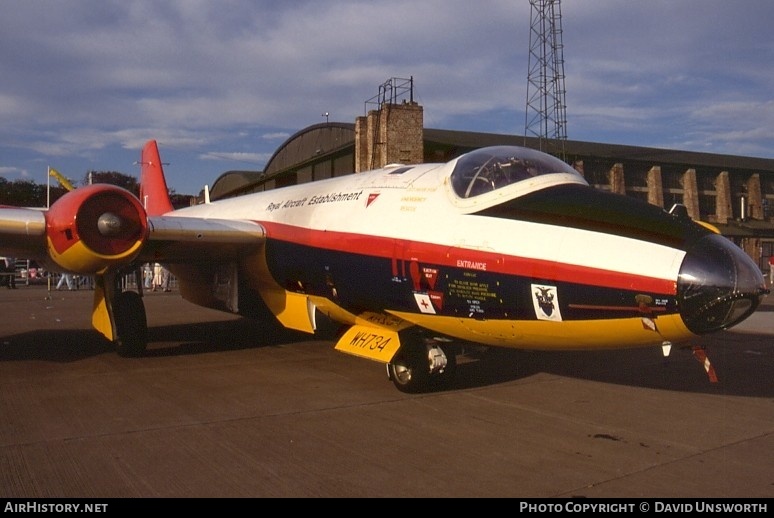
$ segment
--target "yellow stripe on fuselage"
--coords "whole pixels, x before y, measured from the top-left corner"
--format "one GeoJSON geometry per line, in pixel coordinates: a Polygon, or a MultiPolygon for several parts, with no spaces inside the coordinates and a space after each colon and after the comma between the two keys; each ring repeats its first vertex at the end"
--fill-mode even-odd
{"type": "Polygon", "coordinates": [[[642,317],[596,320],[566,321],[522,320],[484,320],[386,310],[388,314],[366,313],[357,316],[348,313],[326,298],[313,297],[314,303],[327,314],[335,310],[350,316],[347,320],[352,327],[337,341],[336,350],[382,362],[390,362],[399,345],[399,332],[414,325],[460,340],[496,347],[530,350],[595,350],[659,346],[665,342],[680,343],[698,337],[687,329],[679,315],[675,314],[659,316],[646,321],[642,317]]]}
{"type": "Polygon", "coordinates": [[[697,337],[687,329],[678,315],[664,315],[654,319],[657,332],[646,325],[640,317],[600,320],[568,321],[544,321],[480,320],[447,316],[428,315],[396,311],[389,311],[389,313],[417,325],[458,339],[492,346],[519,349],[550,350],[575,350],[608,349],[654,345],[660,345],[664,340],[677,343],[697,337]]]}

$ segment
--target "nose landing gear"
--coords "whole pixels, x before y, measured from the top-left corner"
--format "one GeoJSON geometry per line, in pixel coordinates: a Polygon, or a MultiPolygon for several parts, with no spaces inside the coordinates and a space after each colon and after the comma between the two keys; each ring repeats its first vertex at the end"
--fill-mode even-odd
{"type": "Polygon", "coordinates": [[[433,339],[404,344],[393,361],[387,364],[388,379],[390,379],[398,390],[405,393],[417,393],[424,392],[432,388],[439,388],[447,385],[454,376],[456,368],[456,353],[453,347],[446,345],[441,346],[433,339]]]}

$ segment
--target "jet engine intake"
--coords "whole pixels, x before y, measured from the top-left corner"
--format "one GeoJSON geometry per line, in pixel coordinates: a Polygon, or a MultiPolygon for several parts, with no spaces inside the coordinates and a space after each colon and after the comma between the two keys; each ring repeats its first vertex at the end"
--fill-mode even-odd
{"type": "Polygon", "coordinates": [[[70,191],[52,205],[46,214],[47,247],[52,260],[64,270],[82,274],[101,273],[111,266],[130,263],[138,254],[148,234],[146,211],[134,195],[125,189],[110,184],[95,184],[70,191]]]}

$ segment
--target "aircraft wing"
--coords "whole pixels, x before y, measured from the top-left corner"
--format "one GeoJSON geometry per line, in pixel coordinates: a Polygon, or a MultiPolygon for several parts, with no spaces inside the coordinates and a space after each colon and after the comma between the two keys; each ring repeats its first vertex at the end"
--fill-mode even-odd
{"type": "Polygon", "coordinates": [[[1,206],[0,211],[0,254],[10,257],[28,258],[44,256],[46,249],[45,243],[46,227],[45,215],[42,210],[1,206]]]}
{"type": "MultiPolygon", "coordinates": [[[[232,260],[248,251],[257,249],[263,242],[266,233],[260,224],[248,221],[195,218],[170,216],[147,216],[147,230],[136,258],[141,262],[151,261],[160,262],[207,262],[232,260]]],[[[128,261],[122,256],[112,263],[100,245],[84,247],[94,251],[80,253],[101,257],[86,262],[90,265],[97,264],[91,272],[88,267],[82,267],[83,260],[75,262],[68,259],[68,254],[62,250],[57,254],[56,224],[44,209],[6,207],[0,207],[0,254],[4,256],[39,260],[54,270],[70,270],[85,274],[93,274],[109,265],[121,265],[128,261]],[[65,260],[51,264],[51,255],[65,260]]],[[[105,235],[101,241],[109,241],[111,236],[105,235]]]]}
{"type": "Polygon", "coordinates": [[[189,262],[215,262],[231,260],[259,247],[265,240],[265,229],[259,224],[251,221],[195,218],[171,216],[149,216],[148,221],[149,232],[146,244],[138,257],[144,263],[149,261],[172,263],[189,262]]]}

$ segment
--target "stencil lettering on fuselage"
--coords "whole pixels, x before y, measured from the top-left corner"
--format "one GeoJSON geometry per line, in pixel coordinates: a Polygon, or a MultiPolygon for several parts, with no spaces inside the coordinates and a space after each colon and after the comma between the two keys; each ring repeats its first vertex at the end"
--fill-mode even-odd
{"type": "MultiPolygon", "coordinates": [[[[270,202],[265,209],[267,212],[271,212],[282,209],[294,209],[314,205],[344,202],[355,201],[359,200],[364,191],[362,189],[358,191],[338,191],[329,193],[313,195],[311,197],[305,196],[302,198],[292,199],[288,199],[277,202],[270,202]]],[[[371,204],[378,194],[374,195],[370,195],[367,204],[371,204]]]]}
{"type": "Polygon", "coordinates": [[[483,318],[498,301],[502,302],[498,291],[500,290],[499,283],[492,283],[478,279],[478,272],[472,271],[464,271],[461,278],[447,277],[447,290],[449,296],[463,301],[467,306],[468,316],[472,318],[483,318]]]}
{"type": "Polygon", "coordinates": [[[562,321],[562,319],[558,303],[558,295],[556,286],[532,284],[531,286],[533,303],[536,316],[538,320],[562,321]]]}

